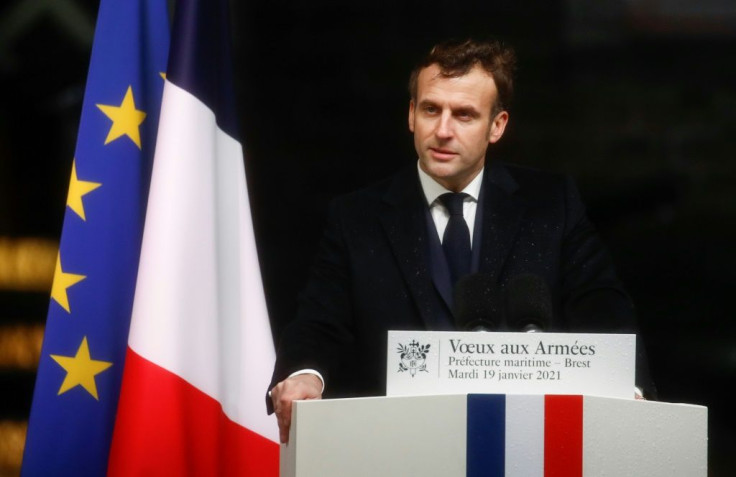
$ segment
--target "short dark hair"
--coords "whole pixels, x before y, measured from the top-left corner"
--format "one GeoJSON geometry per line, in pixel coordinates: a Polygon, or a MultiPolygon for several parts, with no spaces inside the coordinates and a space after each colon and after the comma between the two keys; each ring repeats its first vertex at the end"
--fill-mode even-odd
{"type": "Polygon", "coordinates": [[[513,76],[516,69],[516,56],[512,48],[504,45],[497,40],[481,41],[468,39],[463,41],[451,40],[435,45],[431,50],[413,70],[410,76],[409,85],[409,91],[412,100],[416,100],[418,76],[421,70],[435,64],[439,65],[442,77],[459,77],[465,75],[478,64],[493,77],[498,93],[492,112],[493,115],[509,108],[513,94],[513,76]]]}

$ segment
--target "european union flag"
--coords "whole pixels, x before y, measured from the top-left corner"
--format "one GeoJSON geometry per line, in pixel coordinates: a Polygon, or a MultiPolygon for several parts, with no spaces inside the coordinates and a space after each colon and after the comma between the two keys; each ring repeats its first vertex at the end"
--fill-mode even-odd
{"type": "Polygon", "coordinates": [[[72,165],[66,212],[52,289],[42,353],[35,388],[22,471],[22,475],[104,475],[107,470],[108,454],[115,418],[126,349],[158,119],[168,54],[169,30],[166,0],[101,0],[75,155],[72,165]]]}

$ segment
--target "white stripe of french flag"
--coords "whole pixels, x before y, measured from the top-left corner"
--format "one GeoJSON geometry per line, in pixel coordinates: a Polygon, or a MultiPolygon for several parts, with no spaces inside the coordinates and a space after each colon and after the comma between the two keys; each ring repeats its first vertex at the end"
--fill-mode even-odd
{"type": "Polygon", "coordinates": [[[278,472],[278,432],[274,416],[266,416],[263,396],[273,368],[274,350],[256,252],[241,145],[238,141],[232,90],[225,1],[178,1],[160,121],[122,389],[108,468],[110,475],[213,475],[276,476],[278,472]]]}
{"type": "Polygon", "coordinates": [[[505,463],[507,463],[505,477],[544,477],[544,395],[520,395],[518,396],[507,396],[505,424],[506,434],[505,463]]]}

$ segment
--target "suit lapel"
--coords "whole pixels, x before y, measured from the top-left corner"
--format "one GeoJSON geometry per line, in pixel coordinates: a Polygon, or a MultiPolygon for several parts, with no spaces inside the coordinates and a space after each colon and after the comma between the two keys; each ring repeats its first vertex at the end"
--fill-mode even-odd
{"type": "Polygon", "coordinates": [[[433,284],[428,265],[429,240],[425,216],[427,208],[415,168],[407,168],[396,177],[384,196],[384,209],[381,214],[381,221],[395,255],[399,267],[404,277],[421,317],[428,329],[448,329],[441,318],[444,313],[438,313],[438,308],[444,305],[433,284]]]}
{"type": "Polygon", "coordinates": [[[484,191],[482,243],[480,253],[479,272],[489,275],[497,279],[507,258],[522,219],[526,206],[525,201],[513,193],[518,189],[518,185],[502,163],[492,163],[486,169],[483,185],[484,191]]]}

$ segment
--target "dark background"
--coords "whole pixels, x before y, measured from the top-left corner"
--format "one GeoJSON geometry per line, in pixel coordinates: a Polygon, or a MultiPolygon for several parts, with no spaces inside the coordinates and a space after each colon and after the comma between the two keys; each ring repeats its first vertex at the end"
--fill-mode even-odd
{"type": "MultiPolygon", "coordinates": [[[[286,2],[232,1],[237,94],[247,172],[264,283],[275,336],[294,315],[297,291],[301,288],[318,242],[328,199],[382,178],[416,158],[407,124],[407,79],[414,62],[434,43],[445,38],[497,37],[516,48],[520,65],[509,127],[501,143],[489,151],[489,158],[573,174],[580,187],[591,216],[612,251],[620,275],[635,300],[661,401],[708,405],[710,475],[725,476],[736,474],[736,416],[727,390],[736,382],[736,328],[732,311],[736,262],[736,161],[736,6],[727,0],[553,0],[533,2],[479,0],[429,1],[286,2]]],[[[0,11],[0,238],[59,238],[98,2],[61,0],[55,6],[41,9],[29,19],[16,13],[31,1],[8,2],[0,11]]],[[[44,323],[49,293],[0,289],[0,326],[44,323]]],[[[29,411],[34,373],[10,368],[0,370],[1,396],[0,420],[25,420],[29,411]]]]}

